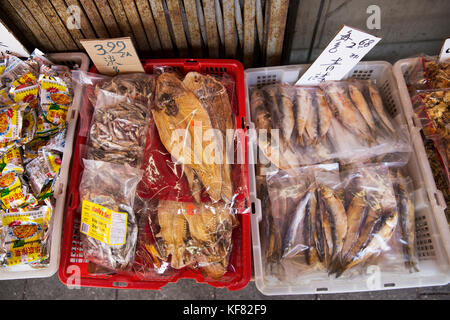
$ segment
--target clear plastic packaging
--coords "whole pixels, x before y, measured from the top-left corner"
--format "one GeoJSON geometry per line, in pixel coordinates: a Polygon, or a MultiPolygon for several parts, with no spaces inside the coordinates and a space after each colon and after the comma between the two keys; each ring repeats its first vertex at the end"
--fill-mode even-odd
{"type": "Polygon", "coordinates": [[[97,160],[118,163],[128,163],[136,167],[140,166],[146,143],[146,135],[150,112],[150,105],[154,89],[154,76],[145,74],[133,74],[121,75],[111,78],[88,74],[80,71],[75,74],[76,81],[85,86],[91,87],[92,93],[90,99],[94,109],[89,132],[87,158],[97,160]]]}
{"type": "Polygon", "coordinates": [[[142,176],[142,170],[130,166],[93,160],[83,159],[84,169],[80,187],[80,195],[82,203],[82,219],[81,230],[84,253],[85,257],[92,262],[115,271],[125,270],[130,267],[134,257],[138,231],[136,219],[133,207],[136,188],[142,176]]]}
{"type": "Polygon", "coordinates": [[[267,85],[261,88],[250,88],[250,102],[252,117],[255,121],[258,137],[258,146],[263,155],[277,167],[283,170],[300,166],[321,163],[328,161],[339,161],[343,163],[354,163],[363,162],[373,157],[397,152],[397,162],[407,163],[411,147],[408,139],[407,128],[394,128],[392,120],[385,109],[379,91],[373,81],[350,80],[348,81],[328,81],[323,83],[318,87],[293,86],[286,84],[277,84],[267,85]]]}
{"type": "MultiPolygon", "coordinates": [[[[411,272],[417,271],[418,260],[415,248],[414,206],[409,179],[404,177],[400,170],[385,164],[360,164],[341,168],[337,163],[301,167],[267,175],[267,192],[266,197],[270,198],[269,211],[264,212],[263,222],[264,226],[262,234],[263,251],[266,262],[266,277],[293,284],[299,276],[320,277],[325,272],[330,276],[349,278],[365,272],[366,268],[371,265],[377,265],[382,271],[411,272]]],[[[264,181],[259,181],[259,190],[264,191],[264,181]]]]}
{"type": "Polygon", "coordinates": [[[449,123],[450,117],[449,107],[450,103],[450,88],[445,89],[425,90],[417,90],[415,96],[412,97],[414,112],[421,122],[425,138],[430,139],[433,143],[435,151],[439,158],[446,177],[447,186],[450,190],[450,177],[448,160],[450,153],[450,149],[449,145],[450,135],[449,123]]]}

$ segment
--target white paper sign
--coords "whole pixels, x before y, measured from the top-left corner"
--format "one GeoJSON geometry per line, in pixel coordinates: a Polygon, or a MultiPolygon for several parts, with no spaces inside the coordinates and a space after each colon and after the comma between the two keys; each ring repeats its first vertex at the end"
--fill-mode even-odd
{"type": "Polygon", "coordinates": [[[442,63],[450,60],[450,38],[447,38],[445,41],[443,46],[442,47],[439,57],[439,62],[441,62],[442,63]]]}
{"type": "Polygon", "coordinates": [[[11,52],[16,54],[19,56],[24,57],[28,57],[29,53],[26,49],[15,37],[5,25],[0,21],[0,53],[3,52],[11,52]]]}
{"type": "Polygon", "coordinates": [[[344,25],[341,29],[316,60],[300,78],[296,84],[299,85],[314,85],[327,80],[340,80],[367,54],[381,39],[354,28],[350,27],[344,25]]]}

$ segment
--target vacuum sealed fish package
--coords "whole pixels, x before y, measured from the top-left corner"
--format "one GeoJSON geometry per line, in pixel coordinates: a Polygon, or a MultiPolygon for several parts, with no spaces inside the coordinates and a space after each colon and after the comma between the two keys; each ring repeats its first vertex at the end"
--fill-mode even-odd
{"type": "Polygon", "coordinates": [[[314,277],[352,278],[365,273],[368,267],[374,265],[385,271],[399,272],[418,271],[415,247],[414,208],[409,182],[397,168],[392,168],[385,164],[359,165],[343,168],[338,163],[307,166],[266,175],[267,191],[270,202],[270,210],[263,214],[272,216],[263,228],[265,269],[266,278],[271,282],[293,283],[304,280],[303,276],[314,277]]]}
{"type": "Polygon", "coordinates": [[[136,187],[142,175],[140,168],[134,168],[126,164],[122,165],[103,161],[83,159],[84,169],[80,186],[81,208],[81,226],[80,230],[84,254],[87,259],[96,264],[115,271],[126,270],[133,261],[137,238],[137,227],[136,218],[133,208],[136,187]]]}
{"type": "Polygon", "coordinates": [[[82,151],[84,170],[80,187],[81,201],[81,231],[85,256],[91,264],[91,273],[126,272],[144,280],[166,280],[188,269],[198,270],[209,281],[232,281],[236,274],[227,275],[227,271],[233,270],[237,252],[233,254],[233,231],[241,226],[236,215],[244,206],[243,188],[247,186],[243,176],[245,161],[243,132],[237,132],[235,122],[234,80],[228,76],[215,77],[191,71],[184,75],[173,72],[170,68],[160,67],[154,69],[152,74],[131,74],[109,77],[82,72],[74,73],[74,79],[83,86],[90,105],[80,130],[85,133],[86,141],[82,151]],[[120,222],[124,228],[113,227],[120,222]],[[108,237],[113,237],[117,243],[112,243],[108,237]],[[89,228],[84,220],[92,222],[89,228]],[[98,215],[106,214],[106,220],[98,215]]]}
{"type": "Polygon", "coordinates": [[[138,255],[150,257],[148,265],[139,264],[139,274],[152,274],[150,270],[166,270],[163,276],[184,268],[199,269],[205,278],[215,280],[230,281],[227,271],[232,269],[232,236],[234,228],[240,226],[236,214],[243,204],[242,193],[244,187],[242,173],[244,163],[243,154],[238,152],[243,133],[235,131],[234,82],[229,76],[214,77],[196,72],[190,72],[184,75],[173,72],[168,68],[161,67],[154,71],[158,73],[148,139],[149,143],[145,151],[143,164],[144,176],[137,191],[143,201],[154,203],[147,216],[149,236],[143,233],[144,239],[151,239],[150,243],[138,250],[138,255]]]}
{"type": "Polygon", "coordinates": [[[54,65],[43,53],[36,49],[26,61],[6,53],[0,60],[0,197],[2,229],[0,233],[2,252],[0,266],[8,271],[25,271],[48,267],[50,259],[50,248],[55,201],[54,192],[58,180],[64,152],[66,124],[66,115],[72,104],[73,91],[70,70],[65,66],[54,65]]]}
{"type": "Polygon", "coordinates": [[[362,162],[374,157],[395,152],[404,157],[396,159],[404,164],[408,162],[408,156],[411,149],[406,128],[397,125],[395,129],[391,118],[385,108],[380,94],[374,82],[366,80],[350,80],[346,81],[325,81],[319,87],[303,86],[294,86],[286,84],[277,84],[267,85],[260,88],[250,88],[250,101],[251,111],[258,133],[258,145],[261,152],[277,167],[281,169],[294,168],[298,166],[321,163],[325,161],[338,161],[344,163],[353,163],[362,162]]]}

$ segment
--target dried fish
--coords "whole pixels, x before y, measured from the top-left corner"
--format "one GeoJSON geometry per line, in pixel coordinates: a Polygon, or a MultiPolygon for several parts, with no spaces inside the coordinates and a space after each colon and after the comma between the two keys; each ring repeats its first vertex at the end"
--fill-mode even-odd
{"type": "Polygon", "coordinates": [[[288,223],[288,229],[283,238],[283,243],[282,247],[283,257],[284,258],[295,255],[300,251],[307,249],[305,248],[296,248],[294,244],[296,240],[300,226],[303,225],[303,221],[305,218],[305,216],[313,190],[308,190],[301,199],[294,211],[290,220],[288,223]]]}
{"type": "Polygon", "coordinates": [[[173,73],[165,72],[158,77],[156,87],[156,100],[152,112],[162,143],[172,156],[186,165],[192,168],[202,183],[213,202],[221,199],[222,187],[222,166],[214,160],[219,149],[214,138],[211,142],[203,140],[203,134],[212,128],[211,122],[208,113],[195,95],[189,90],[185,86],[173,73]],[[183,144],[173,140],[173,134],[179,132],[183,132],[183,144]],[[204,157],[203,152],[207,147],[211,150],[208,161],[204,161],[204,157]],[[195,141],[201,141],[201,148],[194,148],[195,141]]]}
{"type": "Polygon", "coordinates": [[[347,217],[346,212],[344,206],[342,202],[335,194],[332,189],[326,186],[321,186],[320,190],[321,192],[321,197],[323,197],[326,208],[330,222],[333,233],[334,238],[331,259],[339,258],[341,252],[343,247],[344,241],[347,231],[347,217]]]}
{"type": "Polygon", "coordinates": [[[229,151],[233,149],[234,140],[232,135],[228,134],[227,130],[233,130],[234,126],[232,113],[232,109],[227,91],[223,84],[212,77],[208,75],[204,76],[196,72],[189,72],[184,78],[183,83],[187,89],[191,90],[203,104],[211,120],[212,127],[220,130],[221,135],[217,135],[218,145],[222,147],[223,151],[222,160],[222,177],[223,181],[222,188],[222,199],[227,202],[231,202],[233,194],[233,185],[231,179],[231,170],[230,163],[227,156],[229,151]]]}
{"type": "Polygon", "coordinates": [[[363,137],[365,140],[370,141],[373,139],[370,134],[367,125],[365,121],[359,112],[358,112],[342,87],[336,84],[329,84],[325,90],[326,95],[328,96],[331,103],[330,106],[332,105],[335,110],[338,117],[344,126],[350,130],[355,135],[363,137]]]}
{"type": "Polygon", "coordinates": [[[371,130],[375,131],[375,123],[368,105],[361,91],[360,91],[356,85],[350,83],[348,87],[349,93],[352,100],[354,104],[361,114],[369,127],[371,130]]]}
{"type": "Polygon", "coordinates": [[[303,135],[312,105],[312,98],[309,92],[305,88],[298,87],[296,90],[296,119],[298,143],[299,141],[303,145],[303,135]]]}
{"type": "Polygon", "coordinates": [[[331,111],[326,100],[323,92],[321,89],[317,89],[316,92],[316,97],[318,114],[319,128],[319,139],[321,139],[325,138],[331,125],[331,121],[333,116],[331,111]]]}
{"type": "Polygon", "coordinates": [[[417,258],[415,254],[415,222],[414,205],[407,189],[405,179],[399,170],[394,181],[394,188],[397,200],[399,216],[399,223],[405,260],[406,267],[411,270],[419,271],[417,266],[418,264],[417,258]]]}
{"type": "Polygon", "coordinates": [[[392,125],[392,124],[389,119],[384,110],[384,108],[382,100],[378,90],[373,84],[369,84],[368,88],[372,104],[378,116],[381,120],[384,126],[386,126],[391,132],[395,132],[395,130],[392,125]]]}

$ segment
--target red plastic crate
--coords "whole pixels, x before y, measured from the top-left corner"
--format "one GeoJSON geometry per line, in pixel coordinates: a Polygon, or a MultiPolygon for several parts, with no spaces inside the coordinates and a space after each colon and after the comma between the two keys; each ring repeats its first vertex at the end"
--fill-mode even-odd
{"type": "MultiPolygon", "coordinates": [[[[84,257],[82,250],[79,231],[81,215],[78,208],[80,202],[79,189],[82,173],[80,154],[82,146],[86,141],[89,128],[91,115],[88,109],[90,105],[86,97],[81,111],[74,150],[72,170],[67,199],[64,230],[59,271],[59,278],[64,284],[97,287],[158,290],[170,282],[176,282],[181,278],[194,279],[198,282],[205,283],[215,287],[225,287],[231,290],[240,290],[248,285],[251,275],[250,211],[248,172],[247,134],[244,80],[244,70],[242,64],[235,60],[218,60],[202,59],[196,60],[174,59],[161,59],[159,60],[142,60],[143,65],[146,73],[153,73],[154,68],[160,66],[169,66],[184,74],[191,71],[196,71],[205,74],[219,75],[226,74],[230,75],[235,81],[235,101],[233,101],[233,109],[236,116],[236,128],[244,131],[241,142],[238,146],[245,157],[245,164],[241,165],[240,176],[241,185],[238,204],[238,214],[239,226],[233,230],[233,244],[228,271],[220,281],[215,281],[204,278],[199,270],[182,269],[174,275],[162,277],[160,279],[148,281],[140,278],[135,274],[128,272],[123,272],[112,275],[94,275],[87,272],[88,262],[84,257]]],[[[97,73],[97,69],[93,66],[89,72],[97,73]]]]}

